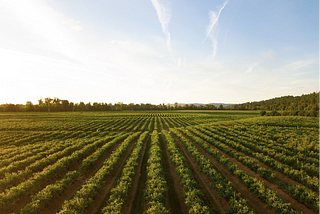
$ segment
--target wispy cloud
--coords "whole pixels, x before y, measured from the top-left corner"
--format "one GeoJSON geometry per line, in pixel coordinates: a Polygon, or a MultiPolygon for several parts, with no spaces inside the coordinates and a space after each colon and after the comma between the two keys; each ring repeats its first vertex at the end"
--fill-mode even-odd
{"type": "MultiPolygon", "coordinates": [[[[227,4],[229,0],[226,0],[223,4],[221,8],[219,9],[218,13],[213,11],[210,11],[209,14],[210,22],[208,26],[207,27],[207,32],[206,36],[202,42],[202,45],[209,36],[213,30],[216,25],[217,25],[220,15],[222,11],[225,7],[227,4]]],[[[213,58],[215,57],[217,49],[217,39],[213,37],[212,36],[213,48],[213,58]]]]}
{"type": "Polygon", "coordinates": [[[171,38],[170,33],[168,29],[168,27],[171,17],[171,12],[169,7],[162,2],[157,0],[151,0],[152,3],[156,10],[160,24],[161,24],[162,30],[165,35],[167,43],[167,48],[173,61],[175,62],[175,60],[172,53],[171,44],[171,38]]]}
{"type": "Polygon", "coordinates": [[[299,60],[291,63],[283,67],[283,69],[290,71],[295,71],[307,66],[317,63],[317,60],[310,59],[308,60],[299,60]]]}
{"type": "Polygon", "coordinates": [[[258,62],[257,62],[249,64],[247,70],[246,69],[245,73],[251,73],[255,67],[257,67],[259,65],[260,61],[258,62]]]}

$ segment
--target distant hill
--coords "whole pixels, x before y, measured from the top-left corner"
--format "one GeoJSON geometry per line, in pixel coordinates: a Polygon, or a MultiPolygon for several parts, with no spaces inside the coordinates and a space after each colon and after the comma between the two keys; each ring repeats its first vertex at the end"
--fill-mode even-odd
{"type": "Polygon", "coordinates": [[[298,96],[287,96],[277,97],[272,99],[253,102],[248,102],[240,104],[236,104],[226,107],[226,109],[239,110],[263,110],[286,111],[319,111],[319,92],[314,92],[309,94],[298,96]]]}
{"type": "MultiPolygon", "coordinates": [[[[186,105],[187,104],[189,106],[193,105],[198,107],[199,106],[203,106],[208,105],[208,104],[198,103],[178,103],[178,105],[180,105],[182,107],[186,105]]],[[[236,105],[234,104],[232,104],[218,103],[209,103],[209,106],[210,105],[214,105],[217,109],[221,104],[224,108],[232,105],[236,105]]],[[[174,104],[170,104],[170,106],[174,106],[174,104]]]]}

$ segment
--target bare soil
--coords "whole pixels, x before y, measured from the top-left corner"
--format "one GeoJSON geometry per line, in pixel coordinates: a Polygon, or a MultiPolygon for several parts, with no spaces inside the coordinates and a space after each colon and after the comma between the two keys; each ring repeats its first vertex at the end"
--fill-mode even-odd
{"type": "MultiPolygon", "coordinates": [[[[54,184],[57,180],[62,179],[65,174],[69,171],[72,171],[77,169],[81,164],[83,159],[82,159],[67,167],[67,170],[61,173],[55,175],[52,179],[48,179],[47,181],[40,185],[38,185],[32,190],[28,196],[20,198],[15,204],[4,212],[4,214],[7,213],[16,213],[18,212],[25,206],[29,203],[31,202],[31,196],[36,193],[37,193],[47,186],[47,185],[54,184]]],[[[53,207],[50,209],[52,209],[56,206],[51,206],[51,205],[55,204],[55,201],[59,198],[55,198],[50,205],[50,207],[53,207]]],[[[92,154],[95,151],[91,151],[88,155],[92,154]]],[[[43,212],[46,213],[50,213],[48,212],[43,212]]],[[[70,187],[68,189],[72,187],[70,185],[70,187]]],[[[78,178],[81,179],[81,178],[82,177],[78,178]]]]}
{"type": "Polygon", "coordinates": [[[204,193],[205,197],[204,199],[208,205],[212,213],[225,213],[229,206],[227,202],[227,201],[222,198],[220,198],[216,192],[212,189],[211,188],[211,181],[205,175],[200,172],[200,168],[195,162],[193,158],[188,152],[182,143],[175,135],[171,134],[177,143],[180,149],[181,153],[181,154],[185,156],[187,161],[187,165],[193,172],[194,177],[197,182],[199,185],[202,192],[204,193]]]}
{"type": "Polygon", "coordinates": [[[97,162],[94,166],[95,167],[90,168],[87,173],[84,174],[77,179],[76,182],[69,186],[63,194],[53,200],[52,201],[49,206],[48,206],[41,212],[44,213],[49,214],[53,214],[59,211],[63,205],[64,201],[70,199],[81,187],[81,186],[100,169],[106,159],[110,157],[111,154],[123,141],[117,143],[104,154],[97,162]]]}
{"type": "Polygon", "coordinates": [[[139,182],[142,172],[142,163],[144,159],[146,152],[147,144],[149,140],[150,136],[149,134],[144,144],[144,146],[141,152],[141,156],[139,160],[137,168],[136,175],[132,182],[132,187],[128,192],[127,198],[121,211],[121,213],[128,214],[130,213],[132,208],[135,197],[138,191],[139,182]]]}
{"type": "Polygon", "coordinates": [[[169,129],[165,123],[164,120],[164,118],[160,117],[160,122],[162,123],[165,130],[169,130],[169,129]]]}
{"type": "MultiPolygon", "coordinates": [[[[210,147],[217,149],[221,155],[225,156],[226,157],[240,168],[251,176],[256,178],[264,182],[265,185],[272,190],[277,192],[279,196],[284,202],[289,203],[291,204],[292,208],[300,212],[307,213],[316,213],[311,209],[310,209],[303,204],[296,200],[289,194],[288,194],[282,190],[279,186],[269,181],[264,178],[259,174],[255,172],[245,165],[240,162],[234,158],[225,153],[219,149],[215,147],[209,143],[205,141],[210,147]]],[[[232,149],[238,153],[242,154],[243,156],[247,156],[246,155],[228,146],[231,150],[232,149]]],[[[219,143],[223,144],[220,142],[219,142],[219,143]]]]}
{"type": "Polygon", "coordinates": [[[188,211],[188,209],[183,199],[183,192],[182,188],[179,183],[179,179],[176,174],[175,169],[175,168],[171,162],[169,157],[170,157],[168,152],[167,147],[164,142],[165,142],[164,136],[161,133],[160,143],[161,141],[161,148],[162,158],[163,162],[162,162],[165,178],[167,182],[168,188],[166,199],[167,208],[169,209],[171,213],[180,214],[189,212],[188,211]]]}
{"type": "Polygon", "coordinates": [[[110,191],[115,185],[116,187],[117,180],[120,178],[122,169],[127,159],[134,147],[137,141],[137,139],[136,139],[129,145],[126,152],[122,157],[117,166],[115,170],[113,170],[106,180],[106,181],[99,193],[95,196],[93,198],[93,202],[89,208],[88,208],[86,213],[88,214],[92,214],[96,213],[103,207],[105,203],[108,199],[110,195],[110,191]]]}
{"type": "Polygon", "coordinates": [[[142,213],[146,210],[147,206],[147,204],[144,199],[144,191],[147,177],[147,173],[146,171],[148,156],[149,156],[150,142],[149,137],[148,140],[146,142],[146,147],[144,155],[142,161],[141,166],[139,170],[141,174],[140,175],[138,179],[137,189],[136,192],[132,193],[133,195],[133,201],[131,204],[131,209],[127,211],[132,214],[137,214],[142,213]]]}
{"type": "MultiPolygon", "coordinates": [[[[298,181],[292,179],[288,177],[284,174],[283,173],[273,169],[270,167],[261,162],[257,159],[253,157],[247,156],[257,162],[260,166],[265,168],[271,171],[272,171],[272,173],[276,174],[277,178],[285,183],[286,183],[293,186],[297,185],[302,186],[303,186],[310,191],[314,191],[309,188],[305,186],[298,181]]],[[[231,149],[243,155],[244,156],[246,156],[245,154],[233,148],[232,148],[225,144],[227,146],[231,149]]],[[[253,150],[249,148],[248,149],[253,153],[258,153],[258,152],[253,150]]],[[[276,163],[283,164],[281,162],[275,159],[274,159],[276,163]]],[[[221,142],[215,139],[216,141],[221,143],[221,142]]],[[[284,165],[286,165],[285,163],[284,165]]]]}
{"type": "Polygon", "coordinates": [[[267,210],[266,207],[267,204],[252,194],[243,184],[237,177],[230,173],[229,173],[227,169],[223,166],[214,158],[203,149],[197,144],[195,142],[188,138],[204,156],[210,160],[210,161],[223,176],[231,182],[234,187],[238,192],[242,194],[243,197],[247,199],[247,202],[249,206],[253,208],[256,213],[262,213],[273,214],[276,213],[272,210],[267,210]]]}

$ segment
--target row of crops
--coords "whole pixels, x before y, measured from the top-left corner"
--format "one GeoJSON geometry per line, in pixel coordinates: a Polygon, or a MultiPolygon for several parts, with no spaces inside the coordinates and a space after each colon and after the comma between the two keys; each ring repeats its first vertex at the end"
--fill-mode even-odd
{"type": "Polygon", "coordinates": [[[90,131],[140,131],[154,129],[158,129],[177,126],[182,126],[195,125],[200,123],[194,117],[178,116],[172,116],[168,117],[166,113],[161,116],[157,116],[147,117],[143,116],[129,117],[124,115],[117,117],[98,117],[82,119],[80,118],[71,118],[68,120],[65,118],[57,118],[51,117],[45,118],[39,117],[37,121],[37,119],[33,119],[29,121],[28,118],[18,119],[8,119],[4,121],[6,122],[0,124],[0,131],[33,131],[37,132],[42,131],[90,131]]]}
{"type": "Polygon", "coordinates": [[[319,213],[319,129],[314,118],[293,117],[265,118],[258,117],[246,119],[247,115],[237,120],[225,120],[226,116],[219,119],[219,115],[212,114],[178,113],[136,113],[89,115],[66,114],[60,115],[15,117],[1,118],[0,147],[0,213],[224,213],[319,213]],[[58,124],[64,124],[64,131],[58,124]],[[295,125],[290,125],[291,118],[295,125]]]}

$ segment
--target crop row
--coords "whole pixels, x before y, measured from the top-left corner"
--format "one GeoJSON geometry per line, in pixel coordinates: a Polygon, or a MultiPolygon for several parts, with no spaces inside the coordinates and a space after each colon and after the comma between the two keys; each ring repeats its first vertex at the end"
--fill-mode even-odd
{"type": "Polygon", "coordinates": [[[187,150],[189,154],[191,154],[195,161],[200,167],[202,173],[206,175],[210,180],[212,184],[212,188],[216,191],[219,196],[227,200],[229,204],[228,213],[254,213],[252,209],[247,205],[247,201],[242,197],[240,193],[235,194],[235,190],[233,188],[232,184],[226,179],[217,171],[212,163],[200,152],[198,150],[195,146],[176,129],[169,129],[183,144],[187,150]]]}
{"type": "Polygon", "coordinates": [[[250,192],[263,201],[266,202],[268,207],[274,209],[276,213],[299,213],[291,208],[290,203],[286,203],[280,198],[276,192],[268,188],[264,183],[264,182],[258,179],[251,176],[236,165],[227,158],[219,153],[219,151],[208,145],[200,138],[186,131],[185,134],[193,140],[202,148],[211,155],[222,165],[231,173],[241,180],[243,184],[247,187],[250,192]]]}
{"type": "Polygon", "coordinates": [[[125,140],[115,151],[113,151],[109,158],[105,161],[102,167],[89,179],[86,182],[76,193],[71,199],[65,201],[59,213],[76,213],[80,214],[85,212],[87,208],[91,205],[93,201],[93,197],[97,194],[106,181],[106,177],[110,174],[112,170],[116,168],[122,156],[127,150],[128,146],[140,135],[140,131],[131,135],[127,138],[125,140]]]}
{"type": "MultiPolygon", "coordinates": [[[[74,164],[78,161],[84,158],[93,151],[106,142],[102,139],[96,142],[88,141],[80,141],[79,144],[76,144],[58,153],[52,156],[54,157],[46,162],[47,159],[41,159],[45,164],[41,164],[39,161],[35,162],[39,164],[34,166],[35,170],[38,170],[37,166],[38,167],[44,170],[34,173],[25,170],[24,172],[33,176],[25,181],[20,181],[18,185],[6,190],[0,194],[0,210],[10,206],[21,199],[22,196],[32,195],[37,188],[47,182],[58,174],[63,173],[68,171],[68,167],[72,166],[74,164]],[[45,169],[42,165],[46,165],[45,169]],[[50,165],[48,165],[48,161],[50,165]]],[[[6,187],[12,185],[12,182],[15,182],[17,180],[5,180],[9,182],[6,187]]]]}
{"type": "MultiPolygon", "coordinates": [[[[213,139],[190,127],[189,126],[189,130],[202,139],[220,149],[220,150],[234,158],[248,167],[252,170],[258,173],[263,177],[268,180],[282,187],[287,193],[292,195],[296,199],[300,201],[316,211],[319,210],[319,206],[317,202],[319,198],[316,193],[312,191],[307,189],[303,186],[295,186],[287,184],[281,181],[269,170],[265,168],[260,166],[255,160],[250,158],[246,156],[243,156],[237,152],[231,149],[227,146],[221,143],[214,141],[213,139]],[[298,191],[301,194],[297,194],[298,191]]],[[[194,138],[196,138],[183,130],[181,131],[194,138]]],[[[239,148],[239,146],[235,146],[235,144],[229,144],[230,146],[239,148]]]]}
{"type": "Polygon", "coordinates": [[[141,156],[141,152],[145,144],[145,141],[148,136],[149,132],[147,131],[140,135],[140,136],[134,148],[121,172],[121,176],[117,181],[117,185],[111,190],[111,194],[107,202],[106,206],[102,209],[102,213],[121,213],[121,210],[127,197],[128,191],[132,186],[132,182],[135,175],[136,169],[138,165],[138,160],[141,156]]]}
{"type": "Polygon", "coordinates": [[[275,159],[286,164],[291,165],[296,169],[300,170],[301,169],[315,176],[318,176],[319,160],[314,158],[308,157],[302,154],[297,156],[298,151],[293,148],[296,146],[293,146],[289,149],[281,144],[271,141],[265,142],[254,140],[251,138],[231,132],[228,130],[221,129],[216,127],[211,127],[212,131],[227,138],[231,139],[235,141],[241,141],[241,140],[245,141],[250,142],[261,147],[265,148],[265,153],[270,156],[274,156],[275,159]]]}
{"type": "Polygon", "coordinates": [[[102,140],[106,143],[89,156],[83,160],[81,165],[77,170],[69,171],[62,179],[57,181],[53,184],[47,186],[35,195],[31,197],[32,201],[25,206],[20,212],[22,214],[33,214],[40,213],[43,208],[49,204],[56,198],[63,194],[68,187],[78,178],[82,175],[86,173],[90,168],[94,166],[101,157],[117,143],[125,139],[130,134],[123,134],[118,136],[109,142],[105,139],[102,140]]]}
{"type": "Polygon", "coordinates": [[[192,175],[192,171],[187,167],[185,158],[181,154],[174,140],[170,134],[166,130],[162,130],[162,133],[165,137],[167,145],[168,150],[170,154],[170,159],[176,168],[175,170],[179,178],[179,182],[183,190],[185,202],[189,210],[187,211],[191,214],[204,213],[210,213],[209,208],[203,200],[203,193],[200,189],[198,183],[194,179],[192,175]]]}
{"type": "Polygon", "coordinates": [[[239,140],[234,138],[238,143],[232,141],[223,136],[218,135],[210,131],[213,130],[205,127],[203,128],[197,127],[200,131],[217,140],[228,145],[233,146],[239,145],[237,149],[249,156],[253,157],[257,159],[263,163],[269,166],[275,170],[280,172],[293,179],[303,184],[314,191],[318,191],[319,187],[318,179],[315,177],[310,177],[307,173],[302,170],[298,170],[294,168],[284,164],[280,163],[272,157],[267,156],[268,149],[258,145],[243,140],[239,141],[239,140]]]}
{"type": "Polygon", "coordinates": [[[164,205],[166,198],[167,187],[167,183],[163,175],[163,170],[161,164],[161,152],[158,132],[154,129],[151,136],[151,146],[149,151],[149,155],[147,169],[147,177],[145,193],[145,199],[148,203],[148,208],[146,212],[150,214],[155,213],[169,213],[169,212],[164,205]]]}

